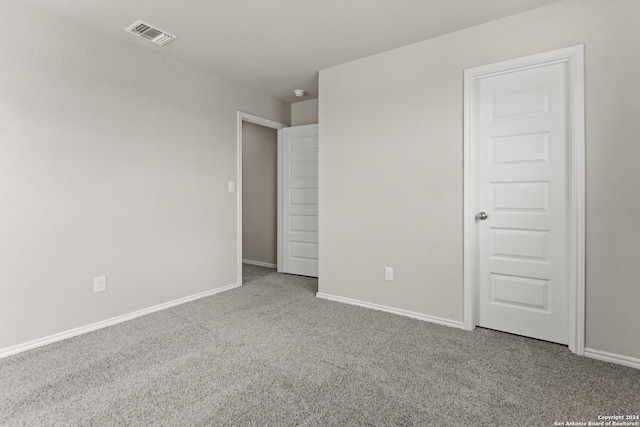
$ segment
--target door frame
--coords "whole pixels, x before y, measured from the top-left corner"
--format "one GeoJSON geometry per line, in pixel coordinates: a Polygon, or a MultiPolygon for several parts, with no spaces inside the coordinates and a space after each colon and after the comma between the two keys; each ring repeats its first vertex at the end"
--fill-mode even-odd
{"type": "MultiPolygon", "coordinates": [[[[237,283],[242,286],[242,230],[243,226],[242,221],[242,177],[243,156],[242,145],[243,141],[242,122],[248,122],[278,130],[285,129],[288,125],[258,116],[238,111],[237,114],[237,173],[236,177],[237,209],[237,283]]],[[[279,272],[280,266],[280,253],[281,237],[280,233],[281,199],[280,189],[281,175],[281,139],[280,132],[278,132],[277,147],[277,173],[278,177],[277,182],[277,252],[278,256],[277,263],[279,272]]]]}
{"type": "Polygon", "coordinates": [[[463,234],[464,244],[463,265],[463,312],[465,329],[472,330],[476,327],[478,318],[479,250],[478,229],[474,214],[479,211],[479,201],[475,186],[477,171],[476,165],[478,152],[475,148],[471,118],[477,103],[477,82],[484,78],[560,63],[567,63],[568,139],[567,165],[568,183],[568,203],[567,228],[568,232],[569,312],[569,350],[579,355],[584,355],[585,315],[585,144],[584,44],[477,67],[464,70],[464,207],[463,234]]]}

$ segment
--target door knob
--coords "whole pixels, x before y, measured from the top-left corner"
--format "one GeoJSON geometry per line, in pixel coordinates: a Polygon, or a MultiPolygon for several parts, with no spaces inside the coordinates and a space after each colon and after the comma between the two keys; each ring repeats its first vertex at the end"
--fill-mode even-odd
{"type": "Polygon", "coordinates": [[[483,221],[487,219],[488,217],[488,216],[485,212],[481,212],[476,215],[476,219],[483,220],[483,221]]]}

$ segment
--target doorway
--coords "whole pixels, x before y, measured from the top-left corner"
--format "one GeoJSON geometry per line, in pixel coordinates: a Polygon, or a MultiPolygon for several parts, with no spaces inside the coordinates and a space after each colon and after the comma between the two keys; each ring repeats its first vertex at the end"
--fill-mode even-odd
{"type": "Polygon", "coordinates": [[[278,130],[249,122],[243,120],[242,176],[242,263],[277,269],[277,215],[278,209],[277,202],[278,130]]]}
{"type": "MultiPolygon", "coordinates": [[[[237,122],[237,236],[237,282],[242,285],[242,269],[243,261],[253,261],[243,258],[243,124],[249,123],[277,130],[277,223],[276,227],[277,239],[277,272],[317,277],[318,273],[318,124],[289,127],[284,124],[238,111],[237,122]]],[[[252,262],[252,264],[273,267],[272,262],[252,262]]],[[[233,186],[230,182],[230,192],[233,186]]]]}
{"type": "Polygon", "coordinates": [[[571,351],[581,355],[584,350],[584,75],[583,45],[465,70],[465,87],[464,314],[465,328],[470,329],[480,326],[568,345],[571,351]]]}
{"type": "Polygon", "coordinates": [[[237,282],[242,285],[242,262],[274,268],[277,267],[277,253],[278,217],[280,200],[277,188],[277,179],[279,159],[279,139],[277,132],[288,125],[238,111],[237,118],[237,235],[237,282]],[[249,188],[247,188],[249,199],[245,198],[243,176],[248,177],[249,188]],[[243,148],[245,136],[247,136],[247,148],[251,155],[247,157],[243,148]],[[245,216],[243,198],[246,202],[248,210],[245,216]],[[251,235],[244,237],[245,231],[251,235]],[[246,166],[248,170],[246,175],[244,170],[246,166]],[[243,159],[250,163],[245,165],[243,159]]]}

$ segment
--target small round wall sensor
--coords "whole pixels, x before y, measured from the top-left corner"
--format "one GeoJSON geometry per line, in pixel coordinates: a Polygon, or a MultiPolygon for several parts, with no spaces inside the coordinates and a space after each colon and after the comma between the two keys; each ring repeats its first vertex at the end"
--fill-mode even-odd
{"type": "Polygon", "coordinates": [[[293,90],[296,97],[301,97],[305,95],[306,91],[302,89],[293,90]]]}

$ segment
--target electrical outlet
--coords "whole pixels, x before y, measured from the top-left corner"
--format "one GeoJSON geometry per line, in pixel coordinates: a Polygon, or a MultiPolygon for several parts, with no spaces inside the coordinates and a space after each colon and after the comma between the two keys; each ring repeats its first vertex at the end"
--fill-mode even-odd
{"type": "Polygon", "coordinates": [[[393,281],[394,279],[394,269],[391,267],[385,267],[385,280],[388,281],[393,281]]]}
{"type": "Polygon", "coordinates": [[[100,276],[94,278],[94,291],[95,293],[102,292],[106,291],[106,276],[100,276]]]}

